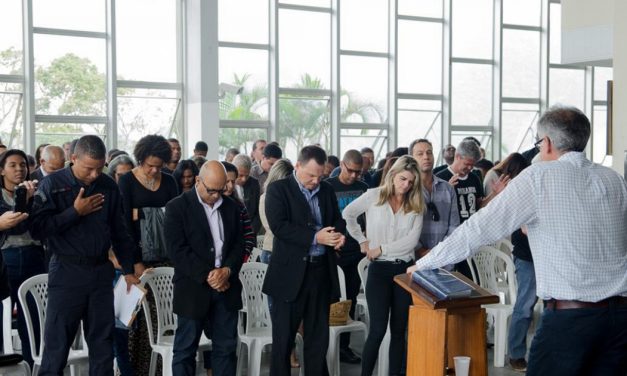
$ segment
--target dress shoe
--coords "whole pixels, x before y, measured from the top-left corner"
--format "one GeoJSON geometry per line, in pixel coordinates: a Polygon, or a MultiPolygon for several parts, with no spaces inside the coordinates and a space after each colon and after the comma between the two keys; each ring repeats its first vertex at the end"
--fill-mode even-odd
{"type": "Polygon", "coordinates": [[[345,363],[354,364],[358,364],[361,362],[361,358],[354,354],[352,350],[350,349],[340,349],[340,361],[345,363]]]}
{"type": "Polygon", "coordinates": [[[524,372],[527,370],[527,363],[525,359],[524,358],[521,358],[517,359],[509,359],[510,365],[515,371],[524,372]]]}

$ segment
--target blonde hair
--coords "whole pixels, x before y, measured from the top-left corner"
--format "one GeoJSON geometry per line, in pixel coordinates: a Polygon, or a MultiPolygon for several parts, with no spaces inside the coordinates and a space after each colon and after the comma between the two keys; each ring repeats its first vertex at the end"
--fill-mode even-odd
{"type": "Polygon", "coordinates": [[[408,171],[414,174],[413,184],[410,190],[404,195],[403,202],[403,210],[405,214],[412,212],[421,214],[424,210],[424,203],[420,178],[420,174],[417,161],[411,156],[406,155],[398,158],[398,159],[392,166],[386,175],[382,184],[377,205],[384,205],[394,194],[394,186],[393,181],[396,175],[404,171],[408,171]]]}

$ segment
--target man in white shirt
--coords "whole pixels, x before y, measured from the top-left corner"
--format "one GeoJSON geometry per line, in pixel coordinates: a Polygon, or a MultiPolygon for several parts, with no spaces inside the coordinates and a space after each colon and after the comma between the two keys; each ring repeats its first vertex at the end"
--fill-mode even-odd
{"type": "Polygon", "coordinates": [[[527,375],[624,375],[627,368],[627,232],[624,227],[627,220],[627,183],[617,172],[588,161],[583,152],[590,136],[590,122],[580,110],[570,107],[552,107],[538,121],[538,139],[537,143],[543,163],[532,165],[515,178],[492,202],[465,222],[450,236],[407,271],[431,269],[462,260],[476,252],[481,245],[492,243],[526,224],[535,267],[538,297],[544,300],[545,310],[531,347],[527,375]]]}

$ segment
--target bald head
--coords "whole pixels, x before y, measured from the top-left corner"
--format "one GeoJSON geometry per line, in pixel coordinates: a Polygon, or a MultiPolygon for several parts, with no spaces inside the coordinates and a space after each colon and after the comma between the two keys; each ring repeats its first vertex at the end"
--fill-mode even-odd
{"type": "Polygon", "coordinates": [[[211,160],[204,163],[201,168],[197,178],[196,189],[202,200],[207,204],[211,206],[219,200],[227,182],[227,175],[223,164],[216,160],[211,160]]]}
{"type": "Polygon", "coordinates": [[[53,145],[47,145],[43,150],[41,154],[40,164],[42,169],[48,174],[52,173],[63,168],[65,163],[65,151],[61,147],[53,145]]]}

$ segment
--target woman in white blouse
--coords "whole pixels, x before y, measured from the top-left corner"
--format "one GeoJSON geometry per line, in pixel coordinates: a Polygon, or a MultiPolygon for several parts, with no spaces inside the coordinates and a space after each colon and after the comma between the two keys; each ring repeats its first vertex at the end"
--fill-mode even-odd
{"type": "Polygon", "coordinates": [[[407,267],[413,264],[415,247],[418,243],[422,227],[424,205],[421,189],[420,175],[416,160],[410,156],[402,156],[393,165],[386,177],[382,186],[369,190],[346,207],[343,212],[343,216],[347,223],[347,229],[351,236],[360,243],[361,250],[371,262],[368,271],[367,285],[365,289],[370,317],[370,329],[362,354],[362,375],[372,375],[381,342],[386,332],[389,318],[391,333],[391,339],[389,353],[389,375],[402,374],[402,360],[406,353],[405,338],[408,316],[408,308],[411,303],[410,295],[393,282],[393,276],[404,273],[407,267]],[[365,212],[366,217],[366,235],[361,231],[357,218],[365,212]]]}

